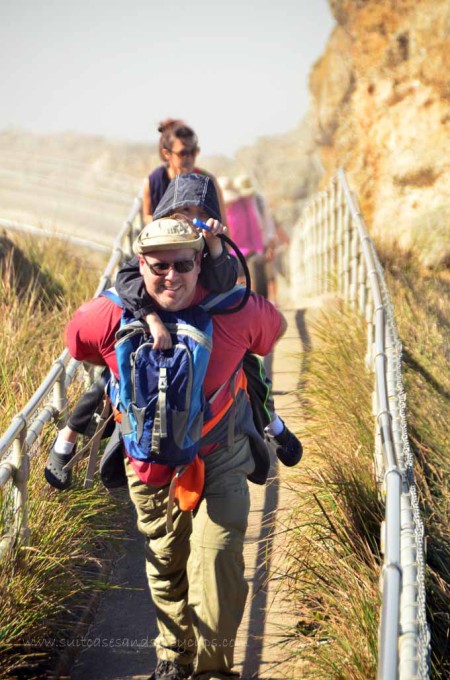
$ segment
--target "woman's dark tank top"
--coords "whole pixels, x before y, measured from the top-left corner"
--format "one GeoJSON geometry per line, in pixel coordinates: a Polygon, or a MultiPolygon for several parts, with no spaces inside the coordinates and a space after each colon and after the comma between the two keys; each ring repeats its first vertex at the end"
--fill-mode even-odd
{"type": "Polygon", "coordinates": [[[170,182],[166,167],[163,165],[154,170],[149,176],[150,197],[151,201],[152,213],[155,210],[170,182]]]}
{"type": "MultiPolygon", "coordinates": [[[[170,179],[165,164],[155,169],[149,176],[150,195],[152,212],[153,213],[165,192],[171,180],[170,179]]],[[[195,173],[204,174],[202,170],[198,168],[194,168],[193,172],[195,173]]]]}

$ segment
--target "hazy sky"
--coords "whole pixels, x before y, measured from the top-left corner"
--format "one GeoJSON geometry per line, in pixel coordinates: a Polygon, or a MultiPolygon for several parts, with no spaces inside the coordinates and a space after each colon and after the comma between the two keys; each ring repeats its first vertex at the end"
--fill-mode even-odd
{"type": "Polygon", "coordinates": [[[222,153],[231,155],[240,147],[262,135],[284,132],[296,126],[310,104],[307,82],[310,67],[321,54],[334,23],[326,0],[192,0],[188,2],[181,0],[0,0],[0,129],[16,128],[39,132],[75,131],[137,141],[157,142],[157,122],[167,117],[180,117],[193,126],[199,136],[203,155],[222,153]]]}

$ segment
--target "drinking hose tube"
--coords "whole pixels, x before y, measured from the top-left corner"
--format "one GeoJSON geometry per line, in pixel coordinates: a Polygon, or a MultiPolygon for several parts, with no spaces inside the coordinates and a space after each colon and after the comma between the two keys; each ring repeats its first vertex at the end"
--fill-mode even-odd
{"type": "MultiPolygon", "coordinates": [[[[246,283],[244,295],[237,305],[230,308],[218,309],[213,312],[215,314],[229,314],[234,313],[242,309],[246,305],[251,293],[251,278],[247,263],[244,256],[235,242],[227,236],[223,234],[218,234],[217,236],[231,247],[234,251],[242,266],[244,272],[246,283]]],[[[192,221],[195,226],[203,230],[211,232],[212,230],[207,224],[195,217],[192,221]]]]}

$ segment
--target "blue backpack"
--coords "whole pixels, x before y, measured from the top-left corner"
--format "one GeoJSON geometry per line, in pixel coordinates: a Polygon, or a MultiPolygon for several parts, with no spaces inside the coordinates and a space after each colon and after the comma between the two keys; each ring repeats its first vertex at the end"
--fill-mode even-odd
{"type": "MultiPolygon", "coordinates": [[[[204,398],[203,385],[212,347],[212,324],[211,313],[228,307],[242,298],[244,289],[238,285],[226,293],[211,294],[204,299],[200,305],[174,313],[159,309],[158,313],[172,336],[173,346],[168,350],[155,350],[147,325],[140,321],[136,321],[124,309],[120,327],[116,334],[115,348],[119,373],[119,382],[113,376],[109,386],[108,395],[121,414],[122,433],[126,449],[129,455],[137,460],[168,465],[175,467],[188,464],[194,459],[199,449],[204,418],[208,416],[208,404],[204,398]]],[[[122,302],[113,288],[102,293],[123,308],[122,302]]]]}

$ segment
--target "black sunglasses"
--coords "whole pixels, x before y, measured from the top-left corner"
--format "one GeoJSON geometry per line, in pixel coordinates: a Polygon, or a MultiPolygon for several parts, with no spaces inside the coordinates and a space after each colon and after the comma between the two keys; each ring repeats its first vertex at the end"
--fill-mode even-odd
{"type": "Polygon", "coordinates": [[[157,276],[162,276],[166,274],[172,268],[179,273],[187,273],[193,270],[196,257],[192,258],[194,259],[176,261],[172,263],[160,262],[150,264],[146,259],[145,262],[149,268],[152,273],[157,276]]]}
{"type": "Polygon", "coordinates": [[[170,149],[166,149],[172,154],[176,155],[178,157],[182,158],[186,158],[197,154],[198,153],[198,149],[199,148],[196,147],[189,149],[183,149],[177,152],[170,149]]]}

